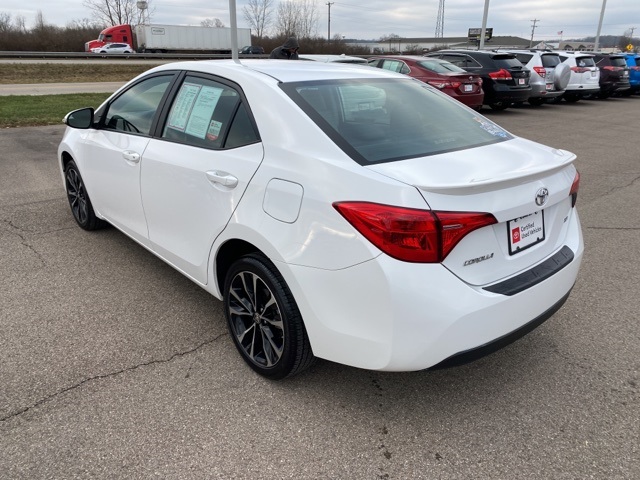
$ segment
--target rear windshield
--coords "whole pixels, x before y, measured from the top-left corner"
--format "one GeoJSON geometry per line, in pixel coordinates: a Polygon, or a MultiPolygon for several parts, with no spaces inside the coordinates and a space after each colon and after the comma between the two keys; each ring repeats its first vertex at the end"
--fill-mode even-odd
{"type": "Polygon", "coordinates": [[[516,58],[512,56],[494,56],[493,59],[495,63],[498,67],[503,68],[522,67],[522,63],[516,58]]]}
{"type": "Polygon", "coordinates": [[[626,67],[627,65],[626,60],[622,57],[612,57],[614,58],[610,58],[610,61],[612,66],[621,67],[626,67]]]}
{"type": "Polygon", "coordinates": [[[579,67],[595,67],[596,65],[593,57],[576,57],[576,65],[579,67]]]}
{"type": "Polygon", "coordinates": [[[363,165],[401,160],[459,150],[500,142],[512,138],[506,131],[481,115],[466,108],[455,100],[418,81],[409,79],[354,79],[350,80],[329,80],[280,84],[282,88],[341,149],[357,162],[363,165]]]}
{"type": "Polygon", "coordinates": [[[561,61],[559,55],[547,54],[540,56],[542,57],[542,61],[543,67],[548,68],[553,68],[562,62],[561,61]]]}
{"type": "Polygon", "coordinates": [[[449,62],[444,61],[430,60],[423,60],[417,62],[417,64],[431,71],[438,73],[465,73],[467,71],[449,62]]]}

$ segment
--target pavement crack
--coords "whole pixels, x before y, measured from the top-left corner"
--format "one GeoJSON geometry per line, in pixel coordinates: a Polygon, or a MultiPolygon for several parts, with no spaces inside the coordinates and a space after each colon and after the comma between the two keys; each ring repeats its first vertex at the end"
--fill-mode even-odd
{"type": "Polygon", "coordinates": [[[24,234],[27,233],[20,227],[19,227],[9,220],[4,220],[3,218],[2,222],[9,226],[11,230],[7,231],[21,239],[21,244],[35,254],[35,255],[42,264],[43,268],[47,266],[46,262],[43,256],[27,239],[24,234]]]}
{"type": "Polygon", "coordinates": [[[31,405],[14,412],[4,417],[0,418],[0,423],[6,422],[22,415],[52,400],[61,395],[77,389],[86,384],[97,380],[101,380],[114,377],[131,372],[143,367],[154,365],[166,364],[171,362],[175,359],[191,354],[215,342],[229,333],[225,332],[214,337],[188,350],[182,352],[178,352],[165,359],[152,360],[145,362],[110,373],[97,375],[84,379],[75,384],[60,390],[37,401],[31,405]]]}
{"type": "Polygon", "coordinates": [[[626,184],[613,187],[606,192],[601,195],[600,196],[600,197],[604,197],[612,194],[624,188],[626,188],[632,186],[639,180],[640,180],[640,176],[635,176],[637,177],[634,177],[627,183],[626,184]]]}

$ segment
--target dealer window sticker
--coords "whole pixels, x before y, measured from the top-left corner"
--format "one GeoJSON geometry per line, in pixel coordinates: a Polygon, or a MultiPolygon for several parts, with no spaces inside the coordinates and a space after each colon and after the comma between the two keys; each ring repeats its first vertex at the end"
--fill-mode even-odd
{"type": "Polygon", "coordinates": [[[474,117],[474,120],[479,123],[480,127],[487,132],[492,135],[503,138],[508,138],[509,136],[507,132],[494,123],[482,118],[478,117],[474,117]]]}
{"type": "MultiPolygon", "coordinates": [[[[211,128],[211,124],[210,120],[217,105],[223,90],[222,88],[203,86],[200,91],[196,99],[187,124],[185,132],[190,135],[203,139],[205,138],[211,128]]],[[[217,130],[216,137],[220,130],[217,130]]]]}
{"type": "Polygon", "coordinates": [[[184,82],[177,96],[169,116],[167,127],[183,132],[185,131],[189,117],[202,85],[184,82]]]}

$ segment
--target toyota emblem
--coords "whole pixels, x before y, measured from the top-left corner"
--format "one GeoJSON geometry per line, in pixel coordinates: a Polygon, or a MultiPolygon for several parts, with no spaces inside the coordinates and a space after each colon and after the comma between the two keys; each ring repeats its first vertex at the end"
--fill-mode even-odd
{"type": "Polygon", "coordinates": [[[549,192],[547,188],[541,188],[536,192],[535,201],[536,205],[541,206],[543,206],[547,201],[549,194],[549,192]]]}

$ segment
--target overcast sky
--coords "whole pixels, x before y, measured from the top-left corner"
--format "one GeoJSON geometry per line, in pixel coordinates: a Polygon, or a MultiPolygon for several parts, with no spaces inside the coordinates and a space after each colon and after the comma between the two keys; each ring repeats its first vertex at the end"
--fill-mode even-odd
{"type": "MultiPolygon", "coordinates": [[[[541,40],[555,40],[561,30],[563,39],[596,35],[603,0],[490,0],[487,26],[493,28],[495,36],[512,35],[530,39],[533,20],[538,20],[534,38],[541,40]]],[[[373,39],[393,33],[403,37],[434,37],[439,0],[333,0],[331,7],[331,35],[339,34],[348,38],[373,39]]],[[[229,0],[149,0],[150,5],[155,8],[151,23],[198,25],[206,18],[218,18],[229,27],[229,0]]],[[[71,21],[90,17],[90,13],[82,4],[82,0],[0,0],[0,13],[25,16],[28,28],[33,25],[37,11],[41,10],[47,23],[63,26],[71,21]]],[[[466,36],[468,28],[481,27],[484,7],[484,0],[446,0],[444,22],[444,36],[466,36]]],[[[640,0],[608,0],[601,35],[622,35],[632,27],[638,27],[633,37],[640,37],[640,0]]],[[[316,0],[319,17],[318,34],[323,36],[327,35],[328,0],[316,0]]],[[[238,23],[240,27],[247,26],[242,13],[246,0],[237,0],[238,23]]]]}

